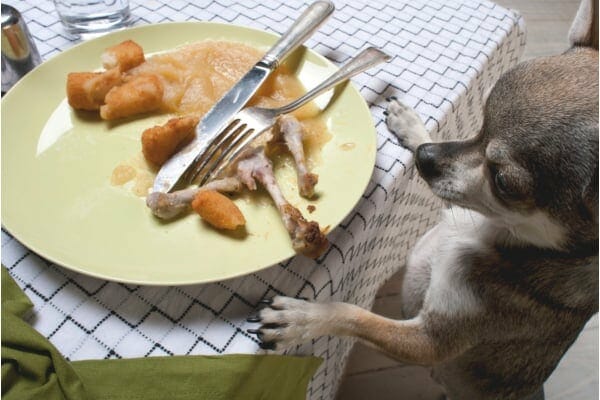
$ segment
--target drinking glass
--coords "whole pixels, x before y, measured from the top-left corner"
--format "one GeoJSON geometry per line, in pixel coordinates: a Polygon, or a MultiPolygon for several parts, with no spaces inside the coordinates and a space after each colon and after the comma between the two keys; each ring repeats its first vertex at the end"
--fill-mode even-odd
{"type": "Polygon", "coordinates": [[[53,0],[59,16],[67,32],[73,36],[85,38],[94,36],[114,30],[126,27],[129,23],[130,15],[129,0],[53,0]]]}

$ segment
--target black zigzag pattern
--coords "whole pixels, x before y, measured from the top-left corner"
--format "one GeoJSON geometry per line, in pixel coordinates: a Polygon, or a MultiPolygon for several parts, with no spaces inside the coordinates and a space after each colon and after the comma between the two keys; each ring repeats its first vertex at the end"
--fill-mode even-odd
{"type": "MultiPolygon", "coordinates": [[[[371,308],[378,288],[402,266],[412,245],[436,220],[441,204],[415,176],[411,155],[386,128],[383,114],[388,96],[396,96],[419,113],[434,138],[443,139],[466,137],[476,132],[481,123],[483,95],[502,73],[517,62],[525,44],[523,25],[518,15],[485,0],[335,0],[336,12],[308,42],[308,46],[336,63],[341,63],[368,45],[379,46],[394,57],[390,63],[362,74],[352,80],[370,106],[377,132],[377,159],[371,181],[355,208],[329,236],[332,245],[324,255],[314,261],[298,257],[244,277],[211,284],[175,287],[148,287],[107,282],[68,271],[41,258],[24,247],[5,230],[1,235],[2,262],[34,303],[36,314],[30,321],[70,359],[111,358],[182,354],[217,354],[259,351],[255,338],[246,333],[246,317],[256,312],[259,300],[277,294],[306,297],[320,301],[345,301],[371,308]]],[[[305,1],[245,0],[152,1],[130,0],[134,26],[169,21],[214,21],[238,24],[281,33],[306,6],[305,1]]],[[[308,393],[310,399],[333,399],[353,341],[348,339],[322,337],[288,352],[295,354],[314,354],[326,360],[312,379],[308,393]]],[[[73,45],[74,41],[66,35],[49,0],[21,0],[10,3],[21,11],[43,57],[48,59],[73,45]]]]}

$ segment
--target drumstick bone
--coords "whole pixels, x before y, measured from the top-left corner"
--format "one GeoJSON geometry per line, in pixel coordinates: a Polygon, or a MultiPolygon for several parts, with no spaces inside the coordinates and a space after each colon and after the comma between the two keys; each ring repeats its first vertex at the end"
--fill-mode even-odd
{"type": "Polygon", "coordinates": [[[313,258],[320,256],[328,246],[328,242],[326,236],[321,231],[317,222],[313,221],[307,221],[302,215],[299,210],[289,203],[285,198],[274,177],[271,161],[266,156],[264,152],[264,147],[260,146],[237,163],[237,177],[241,181],[251,190],[257,189],[256,180],[265,188],[274,202],[280,214],[285,227],[291,237],[294,250],[307,256],[313,258]]]}
{"type": "Polygon", "coordinates": [[[233,193],[241,191],[243,187],[240,181],[235,177],[229,177],[212,181],[200,187],[192,187],[170,193],[154,192],[148,195],[146,201],[147,206],[151,209],[154,215],[162,219],[171,219],[188,210],[193,199],[199,191],[211,190],[228,193],[233,193]]]}
{"type": "Polygon", "coordinates": [[[286,114],[279,117],[276,125],[273,130],[273,137],[270,142],[270,144],[276,141],[283,141],[292,155],[294,159],[296,167],[298,184],[300,195],[306,198],[312,198],[314,195],[314,188],[318,181],[318,175],[309,172],[305,156],[303,145],[303,141],[305,134],[304,128],[296,118],[290,114],[286,114]]]}

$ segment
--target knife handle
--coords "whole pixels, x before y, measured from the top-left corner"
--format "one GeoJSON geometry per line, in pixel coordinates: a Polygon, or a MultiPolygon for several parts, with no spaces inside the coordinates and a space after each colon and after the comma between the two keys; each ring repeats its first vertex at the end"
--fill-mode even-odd
{"type": "Polygon", "coordinates": [[[334,10],[334,4],[328,0],[319,0],[310,5],[288,30],[275,44],[265,55],[261,61],[261,63],[265,64],[269,69],[273,70],[279,66],[280,61],[284,59],[287,55],[301,45],[327,18],[334,10]]]}

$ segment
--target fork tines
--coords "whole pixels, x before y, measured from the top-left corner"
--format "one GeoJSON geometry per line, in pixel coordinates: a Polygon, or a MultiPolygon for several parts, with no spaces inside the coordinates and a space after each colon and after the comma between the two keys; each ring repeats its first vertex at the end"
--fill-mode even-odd
{"type": "Polygon", "coordinates": [[[209,180],[216,177],[242,152],[246,145],[253,141],[260,133],[253,128],[248,128],[249,124],[244,121],[239,116],[235,116],[227,127],[215,138],[211,144],[198,160],[189,181],[197,181],[199,185],[203,185],[209,180]]]}

